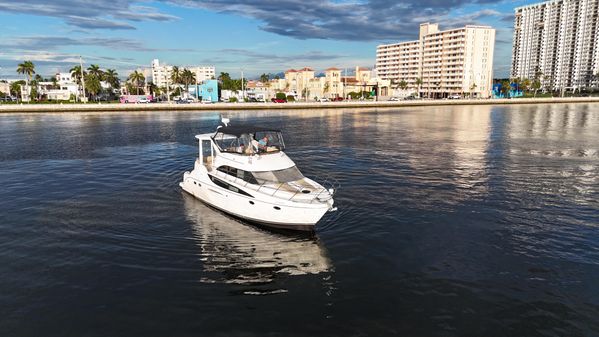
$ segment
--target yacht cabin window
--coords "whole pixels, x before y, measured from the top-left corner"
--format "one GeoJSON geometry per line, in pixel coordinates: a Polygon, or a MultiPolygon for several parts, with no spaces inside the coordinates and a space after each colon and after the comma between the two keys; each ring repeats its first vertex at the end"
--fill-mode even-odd
{"type": "Polygon", "coordinates": [[[295,181],[303,179],[304,177],[303,175],[296,166],[293,166],[288,168],[280,170],[271,171],[267,171],[253,172],[252,173],[256,180],[261,184],[267,182],[282,183],[286,183],[295,181]]]}
{"type": "Polygon", "coordinates": [[[243,170],[228,166],[220,166],[217,170],[227,174],[234,177],[241,179],[249,183],[253,184],[257,184],[257,182],[252,173],[243,170]]]}
{"type": "Polygon", "coordinates": [[[282,135],[280,131],[254,127],[220,127],[212,139],[222,152],[235,153],[244,155],[265,154],[278,152],[284,150],[284,143],[282,135]]]}

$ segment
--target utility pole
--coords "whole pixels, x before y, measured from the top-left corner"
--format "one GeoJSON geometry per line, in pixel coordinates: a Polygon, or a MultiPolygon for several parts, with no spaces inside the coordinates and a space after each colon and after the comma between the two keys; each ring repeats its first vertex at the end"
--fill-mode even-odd
{"type": "Polygon", "coordinates": [[[85,88],[85,82],[83,68],[81,55],[80,58],[80,66],[81,80],[83,93],[83,97],[82,101],[85,103],[87,102],[85,88]]]}
{"type": "Polygon", "coordinates": [[[347,73],[347,68],[344,68],[344,76],[343,81],[344,79],[343,92],[343,97],[344,101],[346,99],[345,92],[346,85],[347,73]]]}
{"type": "Polygon", "coordinates": [[[244,81],[244,77],[243,70],[241,70],[241,82],[242,98],[243,102],[245,102],[245,94],[244,81]]]}
{"type": "Polygon", "coordinates": [[[167,95],[167,101],[170,105],[170,78],[168,70],[167,73],[166,83],[167,95]]]}

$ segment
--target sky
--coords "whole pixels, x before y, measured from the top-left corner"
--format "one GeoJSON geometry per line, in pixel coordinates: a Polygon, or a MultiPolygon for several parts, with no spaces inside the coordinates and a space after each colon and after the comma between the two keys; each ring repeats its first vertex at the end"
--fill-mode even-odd
{"type": "Polygon", "coordinates": [[[377,44],[416,40],[420,22],[439,23],[442,30],[470,24],[490,25],[497,30],[496,37],[494,68],[494,77],[505,77],[509,74],[514,8],[539,1],[513,0],[410,0],[403,1],[369,0],[358,1],[304,0],[177,0],[152,1],[112,0],[0,0],[0,78],[17,78],[16,69],[20,61],[31,60],[36,64],[36,72],[46,77],[60,71],[67,71],[78,62],[81,54],[85,67],[96,63],[102,68],[115,68],[122,77],[141,67],[148,68],[155,57],[168,64],[182,66],[215,65],[217,73],[226,72],[237,78],[242,70],[247,77],[256,77],[263,73],[278,73],[290,68],[313,67],[317,72],[332,66],[340,68],[374,67],[377,44]]]}

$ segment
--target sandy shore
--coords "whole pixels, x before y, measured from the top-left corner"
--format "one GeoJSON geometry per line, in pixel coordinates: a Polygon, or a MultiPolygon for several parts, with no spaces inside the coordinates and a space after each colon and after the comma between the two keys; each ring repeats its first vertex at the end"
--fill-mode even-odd
{"type": "Polygon", "coordinates": [[[100,104],[96,103],[80,104],[8,104],[0,105],[0,113],[76,112],[117,111],[195,111],[208,110],[212,111],[243,110],[294,109],[323,109],[346,108],[378,108],[424,106],[465,105],[488,105],[521,104],[590,103],[599,103],[599,97],[578,97],[576,98],[534,98],[470,100],[466,99],[458,100],[426,100],[404,101],[362,101],[328,102],[321,103],[317,102],[270,103],[243,103],[189,104],[160,103],[146,104],[100,104]]]}

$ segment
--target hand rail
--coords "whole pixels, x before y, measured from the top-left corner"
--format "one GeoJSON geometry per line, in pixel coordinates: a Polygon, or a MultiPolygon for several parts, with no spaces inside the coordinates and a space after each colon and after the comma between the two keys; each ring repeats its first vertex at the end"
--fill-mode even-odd
{"type": "MultiPolygon", "coordinates": [[[[297,199],[296,196],[302,191],[301,187],[294,186],[287,183],[279,183],[276,189],[268,185],[267,183],[274,183],[269,181],[265,180],[255,188],[255,184],[249,184],[249,182],[245,180],[243,186],[250,188],[258,193],[263,188],[275,189],[270,196],[275,196],[280,190],[283,185],[288,184],[296,190],[287,201],[295,200],[296,202],[312,203],[316,200],[323,202],[331,199],[336,191],[340,187],[340,183],[333,177],[329,175],[325,175],[325,181],[318,184],[323,187],[312,190],[315,192],[319,192],[310,199],[302,199],[304,198],[297,199]],[[324,199],[325,200],[320,199],[321,195],[325,192],[329,193],[328,198],[324,199]]],[[[214,169],[213,173],[223,179],[230,182],[241,185],[243,185],[236,180],[242,179],[214,169]]]]}

